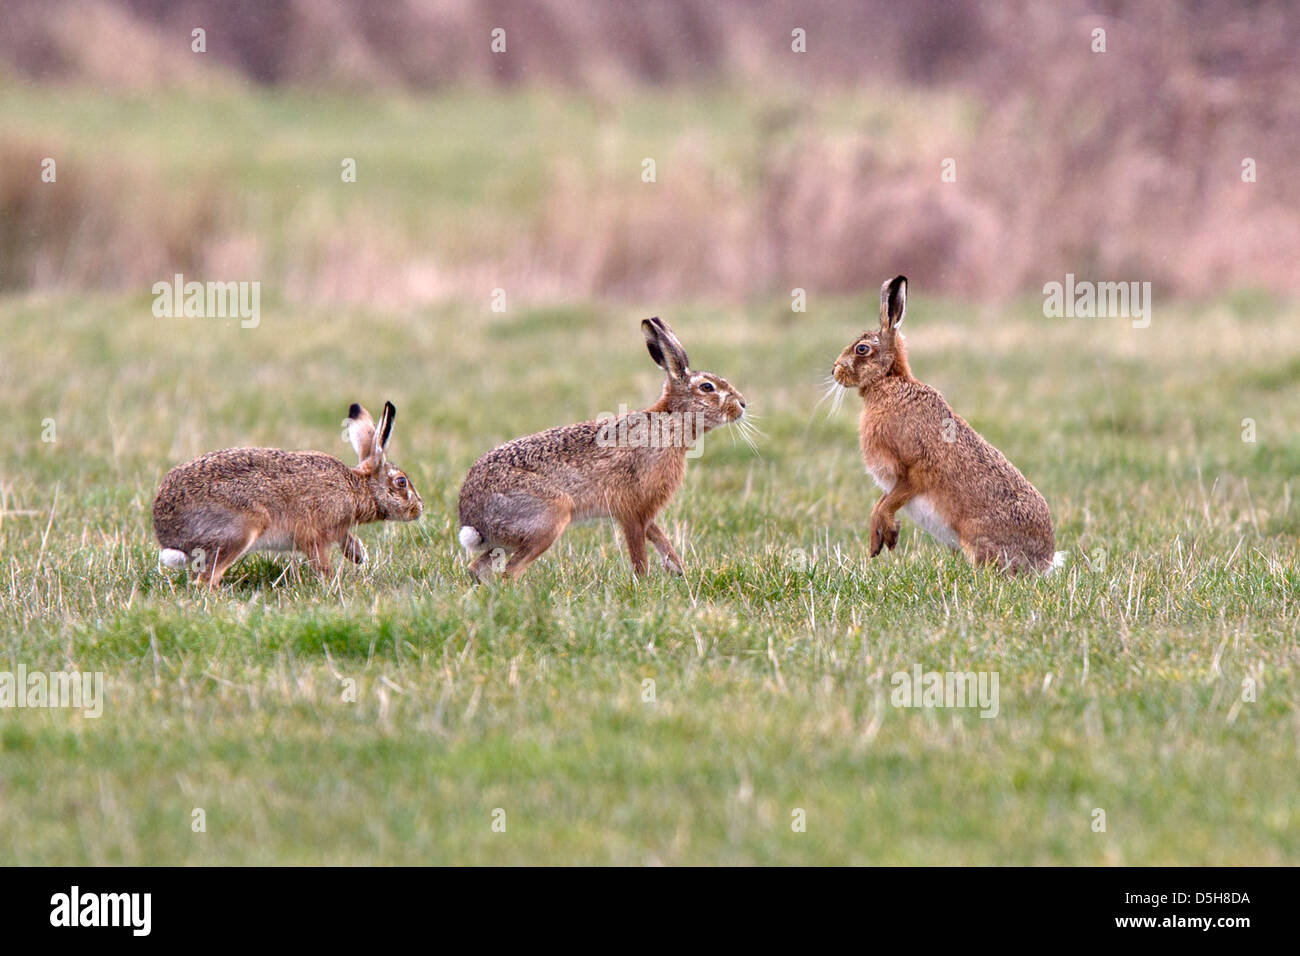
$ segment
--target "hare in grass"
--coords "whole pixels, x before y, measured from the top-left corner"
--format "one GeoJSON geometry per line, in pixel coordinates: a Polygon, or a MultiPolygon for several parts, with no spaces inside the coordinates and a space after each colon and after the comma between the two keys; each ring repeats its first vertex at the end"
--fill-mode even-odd
{"type": "Polygon", "coordinates": [[[1054,553],[1054,530],[1046,500],[1015,466],[956,413],[937,390],[916,380],[909,367],[904,339],[898,330],[905,316],[907,279],[901,275],[882,285],[879,328],[862,333],[845,348],[831,368],[834,381],[846,389],[856,389],[864,402],[859,424],[861,452],[867,469],[884,493],[870,512],[870,554],[874,557],[884,548],[894,549],[899,536],[896,515],[900,510],[940,542],[963,551],[974,564],[992,564],[1010,572],[1045,572],[1063,561],[1064,553],[1054,553]]]}
{"type": "Polygon", "coordinates": [[[470,569],[480,581],[488,581],[495,569],[517,579],[534,560],[546,551],[571,522],[611,516],[621,526],[634,573],[639,576],[647,571],[646,541],[656,548],[667,571],[680,574],[684,563],[655,519],[683,482],[688,449],[704,434],[719,426],[742,421],[746,403],[740,392],[726,380],[712,373],[691,371],[686,350],[666,323],[655,317],[640,323],[651,358],[667,373],[661,397],[647,409],[609,418],[563,426],[510,441],[488,452],[474,464],[463,483],[459,498],[459,540],[471,559],[470,569]]]}
{"type": "Polygon", "coordinates": [[[378,427],[369,413],[358,404],[351,404],[346,431],[360,462],[353,469],[331,455],[312,451],[294,452],[263,448],[236,448],[213,452],[173,468],[163,479],[152,509],[153,526],[161,546],[160,563],[175,568],[191,565],[199,579],[214,589],[229,566],[250,550],[305,552],[312,566],[325,578],[333,574],[329,551],[337,542],[346,558],[359,565],[366,561],[366,548],[352,532],[356,525],[381,520],[413,521],[422,514],[422,500],[405,474],[387,461],[386,453],[395,415],[394,405],[386,403],[378,427]]]}

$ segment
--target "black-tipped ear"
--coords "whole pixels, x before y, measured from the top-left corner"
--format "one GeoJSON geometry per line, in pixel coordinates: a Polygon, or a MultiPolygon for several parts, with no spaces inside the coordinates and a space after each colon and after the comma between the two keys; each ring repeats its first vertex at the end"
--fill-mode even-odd
{"type": "Polygon", "coordinates": [[[655,363],[665,370],[670,378],[681,380],[689,378],[689,360],[684,348],[669,326],[656,316],[642,321],[642,329],[651,356],[655,363]]]}
{"type": "Polygon", "coordinates": [[[351,403],[349,410],[347,432],[348,439],[358,457],[358,461],[364,463],[372,453],[375,433],[375,424],[373,419],[365,408],[358,403],[351,403]]]}
{"type": "Polygon", "coordinates": [[[907,285],[907,280],[905,276],[899,275],[883,284],[881,290],[881,306],[880,317],[882,330],[894,330],[902,323],[905,314],[907,285]]]}
{"type": "Polygon", "coordinates": [[[653,323],[658,319],[648,319],[642,321],[641,326],[650,356],[655,363],[662,368],[667,369],[664,353],[658,342],[657,330],[653,323]]]}
{"type": "Polygon", "coordinates": [[[377,463],[381,461],[386,453],[386,449],[390,439],[395,415],[395,406],[390,402],[385,402],[380,421],[375,432],[372,457],[377,463]]]}
{"type": "Polygon", "coordinates": [[[379,468],[383,463],[383,456],[389,448],[389,439],[393,434],[393,420],[398,412],[393,406],[393,402],[384,402],[379,425],[373,425],[374,430],[370,435],[370,446],[361,457],[361,462],[372,468],[379,468]]]}

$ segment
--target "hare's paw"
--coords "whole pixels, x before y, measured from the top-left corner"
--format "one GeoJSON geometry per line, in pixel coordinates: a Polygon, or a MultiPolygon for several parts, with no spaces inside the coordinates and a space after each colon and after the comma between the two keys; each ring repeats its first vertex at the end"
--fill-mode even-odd
{"type": "Polygon", "coordinates": [[[343,540],[342,551],[345,557],[350,561],[358,565],[365,565],[368,560],[368,553],[363,543],[353,535],[350,534],[343,540]]]}
{"type": "Polygon", "coordinates": [[[680,576],[684,575],[684,569],[672,555],[666,554],[661,555],[661,562],[664,569],[669,573],[675,576],[680,576]]]}
{"type": "Polygon", "coordinates": [[[875,557],[886,547],[891,550],[896,547],[899,535],[899,530],[897,521],[894,517],[885,515],[882,511],[875,511],[872,515],[870,527],[870,556],[875,557]]]}

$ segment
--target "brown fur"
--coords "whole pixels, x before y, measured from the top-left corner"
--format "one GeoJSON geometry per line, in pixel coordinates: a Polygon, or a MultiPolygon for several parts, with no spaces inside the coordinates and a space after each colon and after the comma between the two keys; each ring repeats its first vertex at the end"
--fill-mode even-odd
{"type": "Polygon", "coordinates": [[[872,509],[870,522],[871,556],[896,546],[898,538],[897,512],[912,503],[920,515],[928,508],[955,534],[959,546],[974,564],[992,563],[1011,571],[1050,569],[1056,544],[1049,509],[1042,495],[1003,455],[954,412],[938,391],[916,380],[909,367],[905,343],[897,329],[905,313],[906,279],[900,276],[882,286],[880,330],[864,332],[840,354],[831,372],[841,386],[857,389],[864,402],[859,424],[861,453],[868,470],[885,491],[872,509]]]}
{"type": "Polygon", "coordinates": [[[718,375],[691,372],[685,351],[666,324],[655,318],[641,323],[651,356],[668,374],[660,400],[647,409],[610,420],[594,421],[559,427],[508,442],[485,454],[470,470],[460,490],[459,507],[462,541],[471,554],[480,551],[469,567],[480,580],[488,580],[496,556],[509,554],[503,570],[508,578],[518,578],[532,561],[546,551],[572,521],[612,516],[623,530],[634,573],[646,573],[646,541],[658,551],[666,569],[681,574],[683,562],[654,519],[682,484],[688,447],[706,431],[742,417],[745,403],[739,392],[718,375]],[[658,439],[637,446],[637,427],[658,429],[658,439]]]}
{"type": "Polygon", "coordinates": [[[381,520],[414,520],[423,512],[421,498],[404,474],[386,462],[386,448],[395,408],[388,404],[379,433],[369,413],[355,404],[349,417],[349,432],[361,463],[352,469],[335,457],[319,452],[294,452],[262,448],[236,448],[209,453],[170,470],[161,483],[151,514],[160,545],[189,554],[198,578],[214,589],[231,563],[260,545],[270,550],[302,551],[323,577],[333,573],[328,551],[338,543],[347,559],[359,565],[367,559],[364,545],[351,532],[356,525],[381,520]]]}

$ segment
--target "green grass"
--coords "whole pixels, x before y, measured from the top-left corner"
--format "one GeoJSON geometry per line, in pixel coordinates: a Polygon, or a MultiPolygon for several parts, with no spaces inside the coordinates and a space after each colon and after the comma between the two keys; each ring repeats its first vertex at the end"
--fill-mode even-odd
{"type": "Polygon", "coordinates": [[[185,206],[196,192],[212,197],[226,219],[256,226],[256,237],[278,256],[293,258],[300,244],[363,222],[381,224],[391,245],[410,243],[452,261],[483,254],[510,233],[525,230],[540,216],[556,166],[578,166],[588,173],[621,174],[638,183],[643,156],[666,157],[677,137],[690,131],[726,164],[754,175],[754,127],[762,110],[752,99],[739,102],[727,95],[637,95],[604,106],[539,91],[508,95],[476,91],[454,92],[438,98],[310,96],[280,91],[252,97],[236,89],[142,97],[112,96],[93,90],[0,85],[0,138],[33,145],[59,161],[60,181],[75,184],[101,171],[132,170],[144,178],[115,188],[139,187],[127,201],[185,206]],[[357,160],[357,182],[341,187],[341,162],[345,157],[357,160]]]}
{"type": "Polygon", "coordinates": [[[1281,303],[1264,315],[1251,297],[1160,308],[1145,331],[1120,320],[1044,320],[1036,304],[994,312],[913,297],[907,321],[914,369],[1018,464],[1048,498],[1070,565],[1053,578],[1013,580],[972,568],[907,525],[895,554],[867,559],[867,515],[876,495],[858,460],[853,412],[814,409],[831,359],[874,313],[868,301],[812,301],[808,314],[679,303],[512,308],[502,316],[469,304],[400,314],[291,308],[267,292],[258,329],[223,320],[156,320],[147,297],[28,296],[0,300],[0,395],[8,422],[0,447],[0,669],[105,671],[109,699],[98,721],[62,710],[0,710],[0,861],[8,863],[984,863],[1223,864],[1300,862],[1297,745],[1297,582],[1300,309],[1281,303]],[[757,455],[723,432],[710,436],[664,519],[689,572],[633,582],[619,538],[607,523],[571,529],[516,587],[470,588],[455,543],[457,485],[479,453],[515,435],[654,399],[660,384],[636,326],[651,311],[673,323],[696,362],[741,386],[766,435],[757,455]],[[237,565],[211,596],[158,569],[148,510],[162,473],[199,452],[241,443],[316,448],[346,456],[339,425],[351,400],[376,408],[387,398],[399,407],[392,452],[426,499],[420,523],[362,528],[373,564],[320,583],[296,560],[256,558],[237,565]],[[894,709],[889,675],[919,663],[926,669],[998,671],[1001,712],[894,709]],[[1257,442],[1242,442],[1242,418],[1255,419],[1257,442]],[[206,810],[207,832],[190,830],[195,807],[206,810]],[[1244,678],[1258,682],[1257,700],[1241,702],[1244,678]],[[807,811],[807,832],[791,830],[794,808],[807,811]],[[492,831],[494,808],[506,810],[506,833],[492,831]],[[1093,832],[1093,809],[1106,810],[1106,832],[1093,832]],[[343,679],[356,680],[356,702],[343,701],[343,679]]]}

